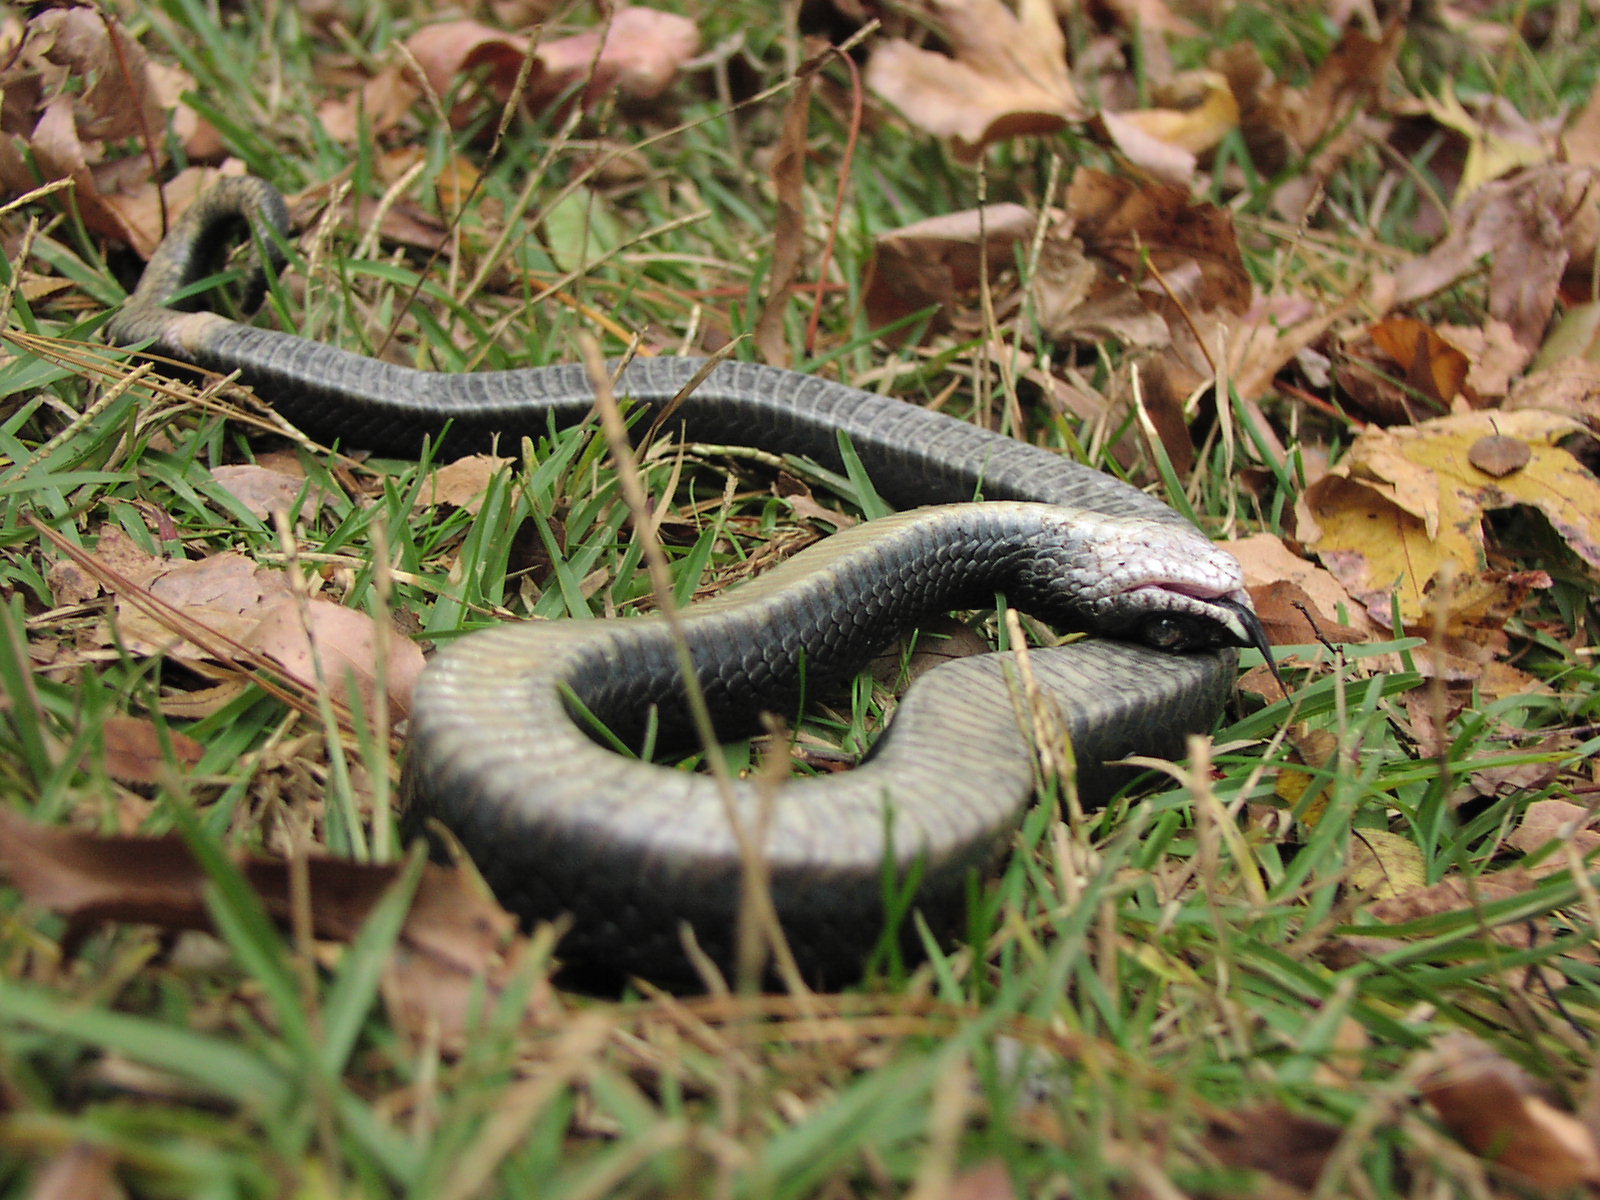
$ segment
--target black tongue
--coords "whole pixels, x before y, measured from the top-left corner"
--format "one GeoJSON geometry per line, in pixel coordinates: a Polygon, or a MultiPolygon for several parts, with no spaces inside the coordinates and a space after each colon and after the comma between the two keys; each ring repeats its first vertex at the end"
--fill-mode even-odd
{"type": "Polygon", "coordinates": [[[1260,652],[1285,698],[1289,695],[1285,682],[1279,671],[1273,656],[1271,645],[1263,625],[1255,611],[1247,605],[1227,598],[1217,598],[1213,602],[1235,613],[1248,636],[1246,645],[1260,652]]]}

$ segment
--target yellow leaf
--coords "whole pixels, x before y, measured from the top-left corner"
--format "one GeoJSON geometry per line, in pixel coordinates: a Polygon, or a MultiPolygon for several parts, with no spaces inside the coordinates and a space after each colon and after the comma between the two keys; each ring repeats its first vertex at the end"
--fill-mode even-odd
{"type": "Polygon", "coordinates": [[[1461,104],[1448,81],[1442,96],[1425,98],[1422,105],[1439,124],[1458,131],[1468,139],[1468,151],[1454,201],[1458,203],[1481,185],[1510,174],[1519,169],[1548,161],[1552,155],[1548,147],[1506,136],[1487,127],[1461,104]]]}
{"type": "Polygon", "coordinates": [[[1387,625],[1391,596],[1397,597],[1404,624],[1425,623],[1434,603],[1444,604],[1447,619],[1482,610],[1485,601],[1478,577],[1484,565],[1483,515],[1488,511],[1520,505],[1538,508],[1581,560],[1600,575],[1600,485],[1556,440],[1581,428],[1568,418],[1536,410],[1467,413],[1443,418],[1408,428],[1364,431],[1341,463],[1307,491],[1298,508],[1306,543],[1374,617],[1387,625]],[[1527,464],[1498,477],[1472,464],[1472,448],[1484,438],[1496,436],[1520,440],[1528,444],[1527,464]],[[1446,578],[1473,586],[1443,588],[1446,578]]]}
{"type": "Polygon", "coordinates": [[[1228,132],[1238,126],[1240,115],[1239,106],[1226,79],[1216,71],[1196,72],[1190,81],[1194,94],[1185,96],[1182,105],[1122,112],[1119,117],[1150,136],[1195,154],[1202,153],[1216,146],[1228,132]]]}
{"type": "Polygon", "coordinates": [[[1426,865],[1421,851],[1413,841],[1401,834],[1375,829],[1352,830],[1352,853],[1348,879],[1352,886],[1377,899],[1397,897],[1423,888],[1427,884],[1426,865]]]}

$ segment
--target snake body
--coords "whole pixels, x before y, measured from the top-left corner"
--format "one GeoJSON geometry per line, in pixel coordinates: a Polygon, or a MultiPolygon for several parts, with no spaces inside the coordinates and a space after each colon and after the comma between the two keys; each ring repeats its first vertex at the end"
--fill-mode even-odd
{"type": "MultiPolygon", "coordinates": [[[[725,798],[710,779],[631,759],[602,747],[579,715],[585,709],[625,742],[638,740],[653,705],[663,742],[690,742],[673,636],[663,618],[503,625],[453,642],[430,662],[414,697],[403,791],[411,827],[442,821],[466,848],[503,902],[529,920],[572,916],[562,954],[620,972],[683,975],[685,925],[714,960],[728,962],[743,876],[735,822],[767,861],[775,910],[803,967],[819,977],[850,975],[882,935],[887,877],[915,881],[917,905],[937,931],[959,920],[970,876],[1004,851],[1036,787],[1035,729],[1024,682],[1052,701],[1074,746],[1081,795],[1101,799],[1116,777],[1104,764],[1132,753],[1177,755],[1188,732],[1210,729],[1229,689],[1237,645],[1264,644],[1235,562],[1163,504],[1124,484],[1046,451],[927,410],[793,371],[721,362],[688,393],[699,359],[634,360],[621,370],[615,390],[687,439],[750,444],[840,467],[839,433],[846,433],[881,493],[895,504],[930,504],[836,534],[752,583],[687,610],[681,625],[721,734],[748,732],[759,710],[791,715],[801,693],[847,675],[919,619],[948,609],[986,605],[1000,589],[1014,605],[1075,628],[1142,639],[1148,646],[1104,639],[1030,652],[1025,666],[1009,655],[978,656],[936,668],[912,687],[866,762],[841,776],[791,782],[769,795],[744,780],[725,798]]],[[[426,437],[446,437],[450,453],[582,421],[592,412],[593,388],[578,365],[453,375],[409,369],[172,304],[176,296],[213,271],[229,241],[245,230],[286,231],[283,199],[263,180],[234,178],[211,189],[172,227],[129,301],[108,325],[108,339],[240,378],[308,434],[386,453],[415,454],[426,437]]]]}

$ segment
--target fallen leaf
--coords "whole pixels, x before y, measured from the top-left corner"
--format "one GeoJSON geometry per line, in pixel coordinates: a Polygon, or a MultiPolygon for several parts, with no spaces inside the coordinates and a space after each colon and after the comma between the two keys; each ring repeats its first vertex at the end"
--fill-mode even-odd
{"type": "Polygon", "coordinates": [[[1485,474],[1497,479],[1502,478],[1527,466],[1531,458],[1531,450],[1526,442],[1496,434],[1481,437],[1468,448],[1468,460],[1470,464],[1485,474]]]}
{"type": "Polygon", "coordinates": [[[270,657],[298,680],[324,682],[334,698],[352,703],[357,697],[370,713],[380,678],[397,716],[409,711],[412,691],[424,665],[424,655],[414,642],[392,628],[384,639],[375,621],[368,615],[327,600],[285,596],[259,610],[257,625],[242,639],[246,645],[270,657]]]}
{"type": "Polygon", "coordinates": [[[999,0],[926,0],[927,7],[952,53],[932,52],[902,39],[889,39],[876,46],[865,72],[867,86],[901,111],[907,118],[935,135],[951,138],[958,156],[972,159],[993,142],[1020,135],[1052,133],[1087,118],[1089,112],[1078,99],[1067,68],[1065,43],[1051,0],[1018,0],[1015,13],[999,0]]]}
{"type": "Polygon", "coordinates": [[[1590,1131],[1577,1118],[1554,1107],[1525,1072],[1485,1044],[1463,1033],[1442,1037],[1427,1056],[1428,1071],[1417,1082],[1420,1093],[1449,1131],[1477,1154],[1543,1188],[1564,1189],[1600,1182],[1600,1152],[1590,1131]]]}
{"type": "Polygon", "coordinates": [[[1324,1121],[1299,1115],[1276,1104],[1216,1114],[1209,1121],[1203,1140],[1204,1146],[1218,1161],[1233,1167],[1261,1172],[1274,1179],[1307,1192],[1315,1189],[1329,1158],[1343,1133],[1341,1128],[1324,1121]]]}
{"type": "Polygon", "coordinates": [[[1425,256],[1411,261],[1394,273],[1394,303],[1410,304],[1457,282],[1487,257],[1489,262],[1489,314],[1510,326],[1518,343],[1533,352],[1543,340],[1564,274],[1572,267],[1576,276],[1586,279],[1593,265],[1597,235],[1600,231],[1600,207],[1593,202],[1600,179],[1600,168],[1551,164],[1484,185],[1466,198],[1454,215],[1454,231],[1425,256]]]}
{"type": "Polygon", "coordinates": [[[1036,268],[1028,280],[1028,293],[1037,327],[1053,342],[1076,340],[1097,343],[1111,338],[1132,349],[1167,345],[1170,339],[1166,322],[1130,283],[1107,272],[1104,264],[1093,261],[1077,239],[1053,230],[1041,243],[1036,268]]]}
{"type": "Polygon", "coordinates": [[[46,582],[55,605],[63,607],[81,604],[100,595],[102,590],[99,581],[80,566],[68,559],[61,559],[52,564],[46,574],[46,582]]]}
{"type": "Polygon", "coordinates": [[[261,568],[237,552],[224,552],[202,559],[169,565],[147,585],[148,592],[176,614],[178,621],[154,618],[129,596],[118,594],[114,610],[115,631],[120,642],[129,650],[142,655],[166,654],[191,661],[209,657],[209,652],[189,639],[180,622],[186,620],[237,642],[248,636],[260,620],[260,610],[268,600],[289,596],[288,582],[281,571],[261,568]]]}
{"type": "Polygon", "coordinates": [[[1298,722],[1288,730],[1289,752],[1274,781],[1274,793],[1307,828],[1316,828],[1326,810],[1327,800],[1324,794],[1328,779],[1339,769],[1335,762],[1340,749],[1337,737],[1328,730],[1312,728],[1298,722]]]}
{"type": "Polygon", "coordinates": [[[1359,828],[1351,830],[1352,850],[1347,880],[1351,887],[1378,899],[1389,899],[1406,895],[1425,887],[1427,883],[1427,864],[1421,850],[1411,838],[1387,830],[1359,828]]]}
{"type": "MultiPolygon", "coordinates": [[[[105,922],[145,923],[169,930],[211,930],[210,879],[180,837],[103,836],[34,824],[11,809],[0,809],[0,870],[29,902],[65,917],[72,937],[105,922]]],[[[512,972],[510,961],[525,943],[512,940],[515,923],[469,871],[425,864],[400,934],[395,968],[417,985],[405,991],[401,1010],[416,1022],[409,1027],[442,1030],[453,1041],[465,1031],[466,996],[487,994],[489,1004],[512,972]]],[[[322,940],[351,943],[404,870],[406,864],[370,864],[309,854],[303,862],[313,933],[322,940]]],[[[282,860],[240,854],[235,860],[268,913],[285,929],[292,921],[295,870],[282,860]]],[[[531,1001],[534,1013],[551,1002],[548,992],[539,988],[531,1001]]]]}
{"type": "Polygon", "coordinates": [[[1316,630],[1332,642],[1370,640],[1374,629],[1362,605],[1356,603],[1338,579],[1325,568],[1291,551],[1278,536],[1265,533],[1219,543],[1237,558],[1244,570],[1245,584],[1260,610],[1264,605],[1284,627],[1280,631],[1269,627],[1269,640],[1276,644],[1298,644],[1317,640],[1307,618],[1291,607],[1294,600],[1305,598],[1316,622],[1316,630]]]}
{"type": "Polygon", "coordinates": [[[1117,265],[1125,278],[1140,282],[1158,270],[1170,288],[1187,268],[1192,268],[1201,280],[1191,296],[1194,308],[1206,312],[1221,310],[1237,316],[1250,309],[1254,288],[1240,252],[1231,212],[1217,205],[1194,201],[1184,188],[1121,179],[1099,171],[1079,169],[1068,188],[1066,208],[1074,223],[1074,231],[1091,255],[1117,265]]]}
{"type": "Polygon", "coordinates": [[[1439,124],[1462,135],[1467,147],[1466,158],[1454,197],[1456,204],[1482,185],[1522,169],[1550,161],[1555,147],[1554,130],[1540,130],[1525,118],[1502,96],[1492,95],[1474,101],[1471,110],[1457,97],[1452,81],[1446,80],[1441,95],[1424,97],[1420,102],[1421,108],[1439,124]]]}
{"type": "Polygon", "coordinates": [[[113,715],[103,720],[100,729],[104,750],[103,762],[107,775],[121,783],[133,785],[146,785],[161,783],[170,771],[194,767],[204,755],[204,746],[179,731],[168,729],[164,733],[150,720],[124,715],[113,715]]]}
{"type": "Polygon", "coordinates": [[[1523,582],[1507,576],[1496,582],[1484,573],[1484,513],[1520,504],[1539,509],[1582,561],[1600,573],[1600,485],[1557,441],[1578,428],[1568,419],[1531,410],[1515,412],[1462,414],[1394,430],[1369,429],[1359,436],[1344,459],[1304,493],[1296,509],[1301,538],[1380,625],[1389,626],[1392,598],[1396,598],[1403,623],[1424,622],[1435,599],[1444,606],[1448,621],[1462,622],[1523,582]],[[1485,436],[1509,436],[1527,443],[1531,461],[1520,470],[1495,479],[1469,463],[1469,448],[1485,436]]]}
{"type": "Polygon", "coordinates": [[[419,503],[452,506],[474,514],[480,511],[485,494],[494,478],[515,464],[516,459],[486,454],[476,454],[463,457],[432,471],[419,493],[419,503]]]}
{"type": "Polygon", "coordinates": [[[878,329],[929,308],[937,308],[936,324],[947,323],[958,299],[980,284],[986,270],[991,280],[1015,263],[1014,247],[1034,237],[1036,217],[1019,204],[1000,204],[935,217],[876,236],[864,299],[869,322],[878,329]]]}
{"type": "MultiPolygon", "coordinates": [[[[1381,925],[1404,925],[1423,918],[1466,910],[1478,911],[1482,906],[1526,892],[1537,882],[1531,874],[1516,868],[1468,878],[1453,875],[1430,885],[1377,900],[1367,906],[1366,913],[1381,924],[1369,932],[1341,935],[1330,939],[1319,948],[1318,957],[1329,966],[1338,970],[1405,946],[1405,940],[1382,932],[1381,925]]],[[[1501,944],[1516,949],[1527,949],[1532,936],[1525,922],[1518,920],[1486,928],[1481,932],[1501,944]]]]}
{"type": "MultiPolygon", "coordinates": [[[[1594,810],[1566,801],[1550,799],[1538,801],[1530,805],[1506,840],[1513,847],[1529,855],[1549,847],[1551,843],[1570,845],[1583,860],[1588,861],[1600,848],[1600,833],[1591,828],[1597,818],[1594,810]]],[[[1541,877],[1567,869],[1570,865],[1569,856],[1558,851],[1544,856],[1538,863],[1523,868],[1536,877],[1541,877]]]]}
{"type": "Polygon", "coordinates": [[[1467,356],[1422,322],[1410,317],[1396,315],[1378,323],[1367,330],[1374,343],[1400,368],[1406,384],[1432,402],[1440,413],[1448,411],[1452,400],[1461,393],[1468,371],[1467,356]]]}
{"type": "MultiPolygon", "coordinates": [[[[255,516],[267,519],[275,511],[289,512],[307,486],[305,476],[285,473],[254,464],[212,467],[211,475],[221,486],[255,516]]],[[[313,510],[328,499],[314,489],[307,497],[307,505],[313,510]]]]}
{"type": "Polygon", "coordinates": [[[1533,410],[1563,414],[1589,424],[1591,428],[1600,428],[1600,361],[1592,361],[1581,358],[1564,358],[1537,369],[1517,382],[1504,403],[1505,410],[1533,410]]]}
{"type": "Polygon", "coordinates": [[[1179,74],[1156,88],[1153,98],[1159,107],[1097,114],[1094,123],[1134,167],[1163,182],[1185,185],[1194,177],[1198,156],[1214,148],[1239,125],[1240,109],[1226,77],[1217,71],[1203,70],[1179,74]]]}
{"type": "MultiPolygon", "coordinates": [[[[381,133],[398,124],[423,94],[423,87],[410,75],[412,62],[421,68],[429,94],[439,97],[453,95],[463,74],[482,69],[495,106],[510,102],[526,60],[532,60],[520,99],[524,110],[537,113],[583,84],[578,102],[587,106],[614,92],[643,101],[661,94],[699,47],[699,33],[693,22],[683,16],[638,6],[617,7],[602,27],[564,38],[518,36],[471,20],[449,20],[427,26],[407,39],[404,60],[381,71],[357,95],[325,105],[318,113],[329,136],[341,142],[381,133]]],[[[458,127],[479,118],[481,106],[463,105],[450,115],[458,127]]]]}
{"type": "Polygon", "coordinates": [[[1148,130],[1145,123],[1132,119],[1142,115],[1148,117],[1150,113],[1119,113],[1105,111],[1096,115],[1090,125],[1101,139],[1115,148],[1134,170],[1156,181],[1182,187],[1191,182],[1197,172],[1199,161],[1196,153],[1176,142],[1167,140],[1148,130]]]}
{"type": "Polygon", "coordinates": [[[1258,170],[1268,175],[1282,174],[1291,166],[1297,167],[1275,190],[1272,207],[1286,220],[1298,221],[1335,172],[1369,137],[1361,116],[1381,98],[1404,39],[1407,25],[1402,12],[1396,12],[1375,39],[1367,36],[1357,22],[1350,22],[1335,47],[1317,66],[1310,83],[1302,90],[1277,82],[1253,46],[1241,42],[1215,55],[1211,64],[1226,77],[1240,108],[1240,131],[1258,170]]]}

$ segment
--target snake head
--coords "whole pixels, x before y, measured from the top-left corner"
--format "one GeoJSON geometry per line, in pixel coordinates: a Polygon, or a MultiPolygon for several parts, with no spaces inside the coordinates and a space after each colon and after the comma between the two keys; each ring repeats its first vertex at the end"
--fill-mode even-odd
{"type": "Polygon", "coordinates": [[[1268,639],[1243,584],[1243,573],[1238,561],[1191,526],[1106,518],[1073,524],[1067,572],[1071,591],[1092,625],[1101,631],[1131,637],[1155,648],[1176,651],[1200,650],[1232,645],[1268,651],[1268,639]]]}

